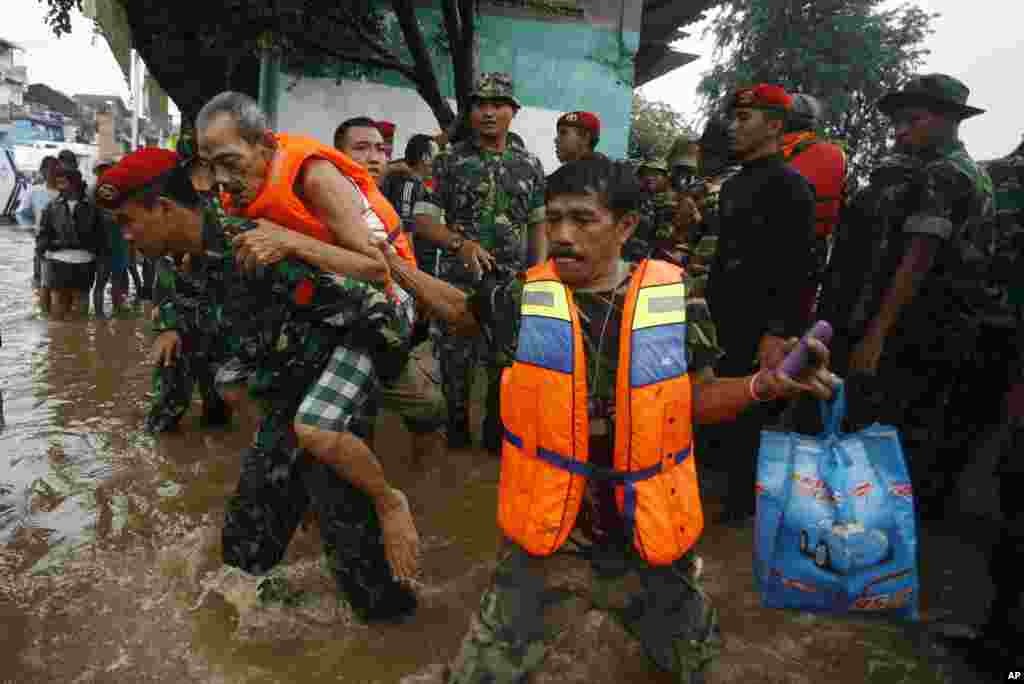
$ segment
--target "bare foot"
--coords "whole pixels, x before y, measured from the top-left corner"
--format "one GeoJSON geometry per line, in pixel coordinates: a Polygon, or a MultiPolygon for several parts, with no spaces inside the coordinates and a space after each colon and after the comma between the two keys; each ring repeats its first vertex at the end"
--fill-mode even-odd
{"type": "Polygon", "coordinates": [[[417,571],[419,546],[419,537],[413,521],[407,498],[400,490],[392,489],[391,494],[375,503],[382,530],[386,554],[395,580],[404,581],[413,579],[417,571]]]}

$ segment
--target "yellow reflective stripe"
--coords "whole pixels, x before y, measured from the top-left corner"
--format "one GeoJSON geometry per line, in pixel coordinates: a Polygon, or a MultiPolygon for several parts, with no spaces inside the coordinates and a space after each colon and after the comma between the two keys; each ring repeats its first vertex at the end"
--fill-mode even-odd
{"type": "Polygon", "coordinates": [[[571,321],[566,294],[564,286],[555,281],[539,281],[527,283],[524,287],[523,292],[521,312],[524,316],[532,315],[559,319],[567,321],[571,321]]]}
{"type": "Polygon", "coordinates": [[[669,284],[640,288],[635,309],[632,329],[636,330],[663,325],[686,323],[686,291],[683,283],[671,283],[669,284]]]}

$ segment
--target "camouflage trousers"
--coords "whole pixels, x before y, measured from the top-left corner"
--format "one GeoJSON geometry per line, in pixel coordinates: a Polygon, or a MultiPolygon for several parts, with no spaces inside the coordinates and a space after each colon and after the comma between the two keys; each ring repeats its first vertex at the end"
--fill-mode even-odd
{"type": "Polygon", "coordinates": [[[292,426],[295,409],[293,403],[289,406],[270,406],[259,428],[253,445],[244,452],[238,489],[227,503],[222,540],[224,562],[251,574],[264,575],[283,559],[291,538],[310,508],[316,513],[323,552],[333,573],[339,593],[346,598],[356,614],[363,620],[389,620],[412,614],[417,606],[416,596],[409,588],[393,579],[385,553],[380,525],[372,501],[367,495],[339,477],[331,467],[317,462],[298,447],[292,426]]]}
{"type": "Polygon", "coordinates": [[[146,420],[146,430],[151,433],[161,433],[175,429],[191,404],[194,389],[197,384],[203,401],[203,418],[210,424],[221,424],[227,421],[230,410],[217,392],[214,380],[218,365],[206,356],[189,352],[191,339],[183,342],[183,348],[175,364],[155,367],[153,371],[153,402],[146,420]]]}
{"type": "Polygon", "coordinates": [[[483,363],[487,373],[487,392],[484,431],[484,442],[500,440],[501,432],[499,403],[501,370],[492,360],[492,351],[485,348],[481,338],[469,337],[454,334],[444,324],[440,324],[434,337],[435,350],[440,363],[442,391],[446,400],[449,426],[468,426],[470,397],[476,369],[483,363]]]}
{"type": "Polygon", "coordinates": [[[624,544],[595,546],[585,551],[592,569],[592,579],[586,590],[560,588],[553,580],[553,569],[565,563],[565,550],[548,557],[533,557],[509,540],[503,540],[492,585],[485,591],[452,667],[447,684],[519,684],[541,665],[554,630],[545,619],[560,595],[565,598],[582,595],[596,609],[608,612],[632,635],[640,641],[648,657],[661,669],[675,674],[681,684],[700,682],[708,665],[720,652],[722,641],[715,611],[700,584],[699,563],[691,552],[670,566],[652,567],[624,544]],[[630,584],[640,587],[631,591],[630,584]]]}

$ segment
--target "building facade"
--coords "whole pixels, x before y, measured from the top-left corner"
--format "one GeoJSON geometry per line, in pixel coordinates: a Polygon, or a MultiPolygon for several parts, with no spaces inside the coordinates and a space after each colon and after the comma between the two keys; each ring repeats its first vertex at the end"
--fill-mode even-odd
{"type": "MultiPolygon", "coordinates": [[[[644,12],[649,4],[639,0],[494,0],[481,2],[477,24],[477,72],[499,71],[511,73],[522,108],[511,126],[550,173],[558,166],[554,145],[556,120],[565,111],[584,110],[596,112],[603,122],[599,150],[613,157],[627,156],[633,88],[694,58],[686,54],[649,59],[650,69],[638,67],[637,54],[646,55],[644,12]]],[[[371,71],[359,77],[351,66],[295,69],[287,65],[270,64],[270,75],[262,79],[261,102],[280,130],[307,133],[330,145],[335,128],[346,118],[362,115],[396,122],[395,151],[399,157],[412,134],[440,132],[436,118],[408,80],[393,71],[371,71]]],[[[449,56],[431,44],[432,55],[441,90],[455,109],[452,71],[449,56]]],[[[416,14],[425,36],[438,35],[444,28],[439,2],[421,2],[416,14]]],[[[709,2],[677,0],[674,21],[692,21],[709,2]]],[[[395,33],[392,45],[405,45],[395,19],[389,29],[395,33]]]]}
{"type": "Polygon", "coordinates": [[[23,114],[24,102],[24,94],[27,87],[27,70],[22,62],[23,48],[13,42],[0,38],[0,131],[7,131],[15,119],[23,114]]]}

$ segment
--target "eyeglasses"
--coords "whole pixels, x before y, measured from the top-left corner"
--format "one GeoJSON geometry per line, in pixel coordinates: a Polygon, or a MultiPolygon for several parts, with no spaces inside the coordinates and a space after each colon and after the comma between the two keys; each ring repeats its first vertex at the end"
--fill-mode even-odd
{"type": "Polygon", "coordinates": [[[194,178],[204,178],[213,181],[221,176],[236,177],[244,174],[241,155],[231,154],[209,160],[198,157],[191,158],[191,171],[194,178]]]}

